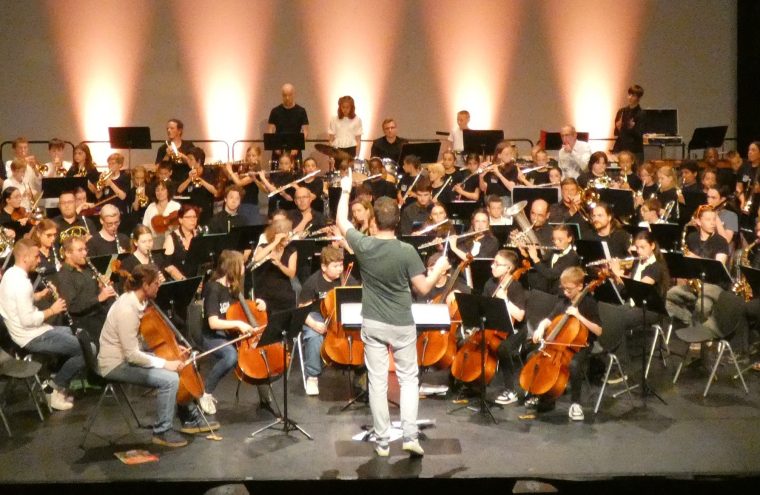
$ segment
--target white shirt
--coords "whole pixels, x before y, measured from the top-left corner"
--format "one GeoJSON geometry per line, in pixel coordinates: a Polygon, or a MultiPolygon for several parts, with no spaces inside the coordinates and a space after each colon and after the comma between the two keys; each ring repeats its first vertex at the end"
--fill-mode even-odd
{"type": "Polygon", "coordinates": [[[512,225],[512,217],[505,217],[503,216],[497,219],[498,218],[491,217],[489,214],[489,225],[504,226],[508,225],[512,225]]]}
{"type": "Polygon", "coordinates": [[[576,142],[571,152],[564,151],[564,147],[560,149],[558,157],[558,165],[562,172],[563,178],[577,178],[580,173],[588,168],[588,164],[591,154],[591,150],[589,144],[583,141],[576,141],[576,142]]]}
{"type": "Polygon", "coordinates": [[[633,275],[633,280],[637,281],[641,281],[642,275],[645,268],[655,263],[656,259],[654,254],[641,263],[637,266],[637,269],[633,275]]]}
{"type": "Polygon", "coordinates": [[[33,298],[34,294],[32,284],[26,271],[15,265],[5,272],[0,283],[0,313],[12,339],[18,346],[25,347],[30,341],[52,329],[51,325],[44,323],[44,313],[35,307],[33,298]]]}
{"type": "Polygon", "coordinates": [[[356,146],[356,139],[362,135],[363,131],[362,123],[361,119],[357,116],[352,119],[345,117],[339,119],[336,115],[329,120],[328,134],[336,137],[332,145],[338,148],[346,148],[356,146]]]}
{"type": "MultiPolygon", "coordinates": [[[[158,213],[157,207],[155,202],[151,202],[146,209],[143,220],[143,224],[150,228],[152,233],[156,236],[156,232],[153,229],[151,221],[158,213]]],[[[179,211],[181,207],[180,203],[170,199],[163,213],[164,217],[175,211],[179,211]]]]}
{"type": "Polygon", "coordinates": [[[454,128],[453,128],[448,137],[448,141],[452,143],[452,149],[455,151],[460,151],[460,152],[464,150],[463,137],[463,131],[458,125],[454,128]]]}
{"type": "Polygon", "coordinates": [[[551,267],[554,267],[554,265],[558,260],[561,257],[566,255],[571,251],[573,246],[571,245],[570,245],[562,251],[558,253],[553,254],[551,260],[551,267]]]}

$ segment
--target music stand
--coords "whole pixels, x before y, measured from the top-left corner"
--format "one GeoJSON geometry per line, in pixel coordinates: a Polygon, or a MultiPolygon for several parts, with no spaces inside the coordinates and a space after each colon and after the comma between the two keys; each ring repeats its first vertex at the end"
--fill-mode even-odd
{"type": "MultiPolygon", "coordinates": [[[[634,301],[634,304],[642,310],[642,328],[646,329],[647,311],[662,315],[667,314],[667,310],[655,284],[649,284],[637,281],[630,278],[622,277],[627,296],[634,301]]],[[[641,386],[641,395],[645,404],[647,396],[652,395],[659,399],[663,404],[667,405],[666,401],[654,390],[648,385],[646,370],[646,339],[642,339],[642,347],[641,358],[642,374],[641,383],[637,386],[641,386]]]]}
{"type": "Polygon", "coordinates": [[[504,130],[479,130],[463,129],[463,145],[465,154],[473,153],[485,156],[493,155],[499,142],[504,140],[504,130]]]}
{"type": "Polygon", "coordinates": [[[529,212],[530,204],[537,199],[543,199],[550,205],[555,204],[560,202],[560,189],[557,187],[541,187],[519,186],[515,186],[512,191],[511,194],[513,205],[524,200],[528,202],[526,208],[529,212]]]}
{"type": "Polygon", "coordinates": [[[87,177],[42,177],[42,185],[43,199],[50,198],[57,198],[64,192],[72,192],[81,187],[83,189],[87,190],[87,177]]]}
{"type": "MultiPolygon", "coordinates": [[[[730,275],[726,269],[725,265],[719,261],[714,259],[685,256],[680,253],[664,253],[664,257],[669,270],[670,270],[671,277],[689,279],[699,279],[703,288],[706,283],[722,286],[729,286],[732,282],[730,275]]],[[[700,315],[704,320],[704,290],[700,290],[700,315]]]]}
{"type": "Polygon", "coordinates": [[[449,217],[456,220],[461,220],[463,223],[468,224],[473,213],[478,207],[478,202],[474,201],[452,201],[447,206],[449,217]]]}
{"type": "Polygon", "coordinates": [[[196,270],[188,270],[188,273],[198,273],[199,269],[206,263],[210,263],[212,267],[216,265],[217,256],[225,249],[234,249],[235,246],[230,243],[231,239],[228,233],[221,233],[217,234],[207,234],[194,237],[191,241],[188,251],[187,259],[193,263],[190,267],[196,270]]]}
{"type": "MultiPolygon", "coordinates": [[[[560,132],[555,132],[542,130],[540,133],[539,143],[543,145],[544,150],[551,151],[560,150],[563,146],[562,140],[560,132]]],[[[589,132],[577,132],[577,141],[588,141],[589,136],[589,132]]]]}
{"type": "Polygon", "coordinates": [[[673,223],[650,223],[650,231],[660,247],[668,251],[681,251],[681,244],[682,230],[679,224],[673,223]]]}
{"type": "Polygon", "coordinates": [[[265,150],[271,151],[278,150],[296,150],[301,151],[305,149],[305,139],[304,134],[299,132],[300,133],[263,133],[265,150]]]}
{"type": "Polygon", "coordinates": [[[511,231],[518,229],[519,231],[519,227],[514,223],[511,225],[491,225],[490,228],[491,232],[498,241],[500,246],[504,246],[509,240],[509,236],[511,231]]]}
{"type": "MultiPolygon", "coordinates": [[[[440,331],[445,329],[447,334],[451,325],[451,321],[447,304],[439,304],[427,303],[423,304],[417,303],[413,303],[411,308],[418,336],[422,333],[433,331],[440,331]]],[[[423,363],[427,347],[427,340],[423,340],[422,354],[418,356],[418,363],[423,363]]]]}
{"type": "Polygon", "coordinates": [[[699,191],[684,191],[683,194],[685,204],[681,209],[679,216],[679,221],[684,224],[685,224],[687,220],[691,218],[693,214],[700,205],[707,204],[707,200],[706,193],[699,191]]]}
{"type": "Polygon", "coordinates": [[[176,308],[186,308],[189,306],[196,294],[203,277],[199,276],[195,276],[182,280],[166,282],[160,285],[158,292],[155,299],[155,304],[166,312],[170,320],[176,319],[176,308]]]}
{"type": "Polygon", "coordinates": [[[491,268],[494,258],[474,258],[469,267],[471,275],[472,287],[473,294],[482,294],[483,289],[485,284],[491,276],[491,268]]]}
{"type": "Polygon", "coordinates": [[[231,229],[230,234],[231,238],[235,240],[236,248],[234,249],[242,251],[246,249],[255,249],[261,235],[264,231],[266,227],[265,223],[258,225],[235,226],[231,229]]]}
{"type": "Polygon", "coordinates": [[[577,240],[575,243],[577,253],[585,264],[607,258],[601,241],[591,240],[577,240]]]}
{"type": "Polygon", "coordinates": [[[598,189],[600,200],[609,203],[614,213],[618,218],[632,217],[635,213],[634,200],[634,192],[630,190],[608,188],[604,189],[598,189]]]}
{"type": "Polygon", "coordinates": [[[719,148],[723,146],[724,141],[728,126],[715,126],[711,127],[707,127],[695,128],[691,139],[688,145],[688,152],[689,152],[695,149],[705,149],[711,147],[719,148]]]}
{"type": "Polygon", "coordinates": [[[436,163],[440,152],[441,142],[436,140],[436,141],[427,142],[407,143],[402,144],[398,163],[402,164],[406,156],[413,155],[419,157],[421,163],[436,163]]]}
{"type": "Polygon", "coordinates": [[[131,153],[132,149],[152,149],[152,142],[150,132],[150,128],[146,126],[140,126],[136,127],[108,127],[110,147],[113,149],[128,149],[128,164],[127,168],[131,170],[131,153]]]}
{"type": "MultiPolygon", "coordinates": [[[[492,413],[486,400],[486,379],[485,375],[486,347],[485,329],[503,331],[509,336],[513,335],[514,331],[505,302],[500,299],[461,293],[455,293],[455,297],[460,310],[463,327],[478,328],[481,333],[480,343],[481,361],[479,412],[483,415],[487,414],[496,425],[498,422],[492,413]]],[[[458,410],[469,406],[462,406],[451,411],[452,413],[458,410]]]]}
{"type": "MultiPolygon", "coordinates": [[[[306,319],[311,309],[310,305],[273,313],[269,316],[267,325],[256,347],[262,347],[276,342],[280,339],[283,349],[283,363],[287,363],[287,347],[288,341],[292,341],[302,330],[306,319]]],[[[282,432],[286,434],[296,430],[300,432],[310,440],[314,438],[288,416],[288,382],[287,371],[282,372],[283,382],[283,416],[277,418],[271,423],[251,433],[249,437],[253,437],[259,433],[282,424],[282,432]]]]}

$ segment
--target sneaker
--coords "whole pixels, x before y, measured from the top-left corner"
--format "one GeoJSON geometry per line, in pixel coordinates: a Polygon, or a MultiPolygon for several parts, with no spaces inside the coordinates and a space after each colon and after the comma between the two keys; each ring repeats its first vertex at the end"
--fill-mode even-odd
{"type": "Polygon", "coordinates": [[[577,403],[573,403],[570,407],[568,413],[569,418],[574,421],[584,421],[584,414],[581,405],[577,403]]]}
{"type": "Polygon", "coordinates": [[[537,409],[540,400],[539,396],[531,396],[527,398],[526,397],[524,404],[524,406],[528,409],[537,409]]]}
{"type": "Polygon", "coordinates": [[[154,433],[152,440],[152,443],[155,444],[174,448],[186,446],[188,442],[185,438],[180,435],[171,429],[161,433],[154,433]]]}
{"type": "Polygon", "coordinates": [[[204,393],[198,401],[199,405],[201,409],[205,414],[212,415],[216,414],[216,408],[215,403],[218,401],[210,394],[204,393]]]}
{"type": "Polygon", "coordinates": [[[53,390],[53,392],[49,394],[45,394],[49,405],[52,409],[59,410],[68,410],[73,407],[73,403],[68,401],[65,394],[57,390],[53,390]]]}
{"type": "Polygon", "coordinates": [[[517,402],[518,398],[516,394],[510,389],[505,389],[494,401],[496,404],[505,405],[511,404],[517,402]]]}
{"type": "Polygon", "coordinates": [[[375,448],[375,450],[376,454],[380,457],[388,457],[390,452],[389,445],[386,443],[376,443],[375,448]]]}
{"type": "Polygon", "coordinates": [[[315,396],[319,395],[318,377],[308,377],[306,381],[305,387],[305,391],[306,395],[311,396],[315,396]]]}
{"type": "Polygon", "coordinates": [[[420,457],[424,456],[424,449],[420,446],[419,442],[416,438],[416,440],[404,441],[401,449],[407,452],[413,457],[420,457]]]}
{"type": "Polygon", "coordinates": [[[191,434],[208,432],[212,430],[217,430],[220,426],[219,422],[214,420],[208,420],[208,423],[201,418],[197,418],[189,421],[184,421],[180,430],[183,433],[191,434]]]}

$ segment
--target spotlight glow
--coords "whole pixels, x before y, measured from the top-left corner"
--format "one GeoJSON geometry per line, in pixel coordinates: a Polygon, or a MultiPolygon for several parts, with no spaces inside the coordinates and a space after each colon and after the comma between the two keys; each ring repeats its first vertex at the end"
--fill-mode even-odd
{"type": "MultiPolygon", "coordinates": [[[[247,137],[252,127],[251,117],[260,113],[253,105],[261,80],[272,19],[274,4],[268,1],[232,0],[220,0],[212,2],[201,0],[174,0],[175,23],[180,42],[179,49],[184,57],[205,127],[204,132],[209,138],[232,142],[247,137]]],[[[208,160],[226,160],[226,146],[220,144],[210,146],[208,160]]]]}
{"type": "MultiPolygon", "coordinates": [[[[390,74],[391,63],[390,56],[394,53],[399,21],[404,9],[403,4],[392,0],[378,0],[371,2],[344,0],[325,0],[317,2],[301,0],[296,7],[307,34],[307,47],[310,51],[311,66],[325,121],[337,113],[337,99],[347,94],[354,98],[358,115],[362,120],[365,138],[379,132],[380,122],[386,115],[378,116],[378,106],[383,98],[390,74]]],[[[317,136],[326,135],[326,128],[311,131],[317,136]]],[[[368,156],[371,147],[364,144],[361,155],[368,156]]]]}
{"type": "MultiPolygon", "coordinates": [[[[129,5],[117,0],[67,0],[64,12],[60,1],[48,0],[46,6],[55,41],[56,50],[65,82],[71,96],[82,139],[87,140],[108,140],[108,126],[125,126],[130,118],[137,79],[150,25],[152,3],[148,0],[132,0],[129,5]]],[[[99,164],[104,164],[106,156],[111,151],[109,145],[91,145],[94,157],[99,164]]]]}
{"type": "MultiPolygon", "coordinates": [[[[627,87],[635,81],[630,80],[644,14],[647,9],[647,1],[618,2],[613,0],[576,0],[570,3],[557,0],[547,0],[541,3],[544,19],[547,25],[546,32],[550,33],[550,47],[562,92],[566,122],[555,123],[557,128],[565,123],[573,124],[578,131],[590,132],[590,138],[607,138],[613,135],[615,110],[625,104],[624,96],[627,87]],[[562,15],[563,10],[572,9],[572,15],[562,15]]],[[[591,143],[592,147],[599,150],[611,147],[610,143],[598,141],[591,143]]]]}
{"type": "Polygon", "coordinates": [[[521,0],[510,2],[486,0],[463,2],[456,0],[424,0],[422,9],[431,14],[423,17],[435,65],[435,69],[445,102],[448,117],[456,124],[456,111],[467,109],[471,115],[470,127],[476,129],[493,129],[499,122],[498,116],[509,81],[507,75],[518,40],[521,15],[525,8],[521,0]]]}

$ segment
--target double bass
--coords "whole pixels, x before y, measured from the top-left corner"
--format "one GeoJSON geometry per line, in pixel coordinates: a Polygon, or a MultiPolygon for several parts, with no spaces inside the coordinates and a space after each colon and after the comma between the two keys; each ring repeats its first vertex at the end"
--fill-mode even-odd
{"type": "MultiPolygon", "coordinates": [[[[335,364],[343,366],[361,366],[364,362],[364,346],[356,331],[346,331],[337,317],[337,287],[330,290],[321,302],[321,313],[325,320],[325,325],[327,329],[321,350],[321,355],[326,364],[335,364]]],[[[353,267],[353,263],[351,261],[342,277],[340,287],[345,287],[353,267]]]]}
{"type": "MultiPolygon", "coordinates": [[[[506,332],[486,328],[483,332],[479,331],[470,336],[465,343],[457,352],[451,367],[451,373],[457,380],[467,383],[471,383],[480,378],[484,367],[485,373],[485,383],[490,383],[498,367],[498,361],[497,350],[502,341],[507,338],[506,332]],[[485,337],[485,365],[483,368],[482,351],[482,341],[485,337]]],[[[530,269],[530,263],[525,260],[522,266],[503,278],[490,296],[494,298],[500,290],[506,292],[510,284],[518,280],[524,273],[530,269]]]]}
{"type": "MultiPolygon", "coordinates": [[[[551,398],[557,398],[564,392],[569,378],[569,365],[578,349],[587,346],[588,328],[581,323],[576,317],[564,313],[555,317],[547,329],[549,333],[537,351],[532,354],[521,371],[519,380],[521,387],[528,393],[534,395],[545,395],[551,398]]],[[[602,272],[597,279],[587,285],[571,302],[571,306],[577,307],[586,295],[600,285],[608,276],[607,272],[602,272]]]]}
{"type": "MultiPolygon", "coordinates": [[[[258,346],[261,334],[257,334],[249,338],[243,339],[237,342],[238,361],[235,372],[238,379],[247,383],[257,384],[280,375],[286,370],[289,363],[289,358],[283,348],[283,343],[279,341],[263,346],[258,346]]],[[[258,309],[254,301],[245,300],[241,291],[238,295],[239,301],[232,304],[226,314],[226,319],[233,320],[247,321],[252,327],[267,325],[268,319],[266,312],[258,309]]]]}

